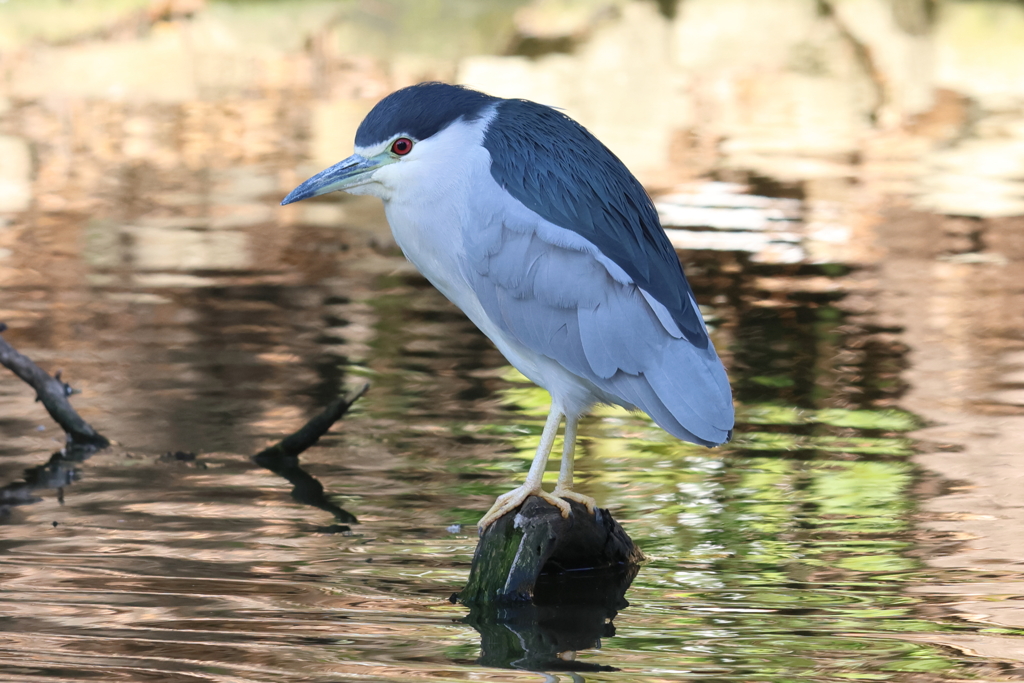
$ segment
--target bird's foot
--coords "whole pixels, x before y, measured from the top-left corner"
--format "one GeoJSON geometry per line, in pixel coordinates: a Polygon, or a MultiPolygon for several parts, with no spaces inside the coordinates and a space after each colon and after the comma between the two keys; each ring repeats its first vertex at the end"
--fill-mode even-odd
{"type": "MultiPolygon", "coordinates": [[[[597,504],[594,498],[576,492],[571,489],[556,486],[551,495],[563,501],[575,501],[585,506],[590,514],[596,514],[597,508],[597,504]]],[[[566,516],[563,512],[563,517],[566,516]]]]}
{"type": "Polygon", "coordinates": [[[478,529],[481,533],[491,524],[509,512],[519,507],[531,496],[536,496],[558,508],[563,518],[568,518],[571,510],[569,503],[556,496],[543,491],[539,486],[532,488],[523,485],[498,497],[492,507],[478,522],[478,529]]]}

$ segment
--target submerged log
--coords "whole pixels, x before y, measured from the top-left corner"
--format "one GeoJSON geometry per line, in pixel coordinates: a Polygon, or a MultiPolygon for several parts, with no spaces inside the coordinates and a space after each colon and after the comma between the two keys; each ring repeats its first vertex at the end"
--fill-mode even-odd
{"type": "MultiPolygon", "coordinates": [[[[605,574],[615,587],[622,583],[628,586],[644,556],[606,509],[600,509],[592,516],[582,504],[571,502],[572,514],[564,519],[558,509],[532,495],[521,507],[504,515],[485,530],[475,551],[468,585],[458,596],[458,601],[468,606],[488,604],[523,604],[543,597],[548,584],[561,583],[560,576],[585,570],[605,574]]],[[[576,602],[603,601],[602,595],[591,595],[589,599],[581,599],[576,602]]],[[[550,598],[559,601],[558,590],[550,598]]],[[[618,594],[621,601],[624,588],[618,594]]]]}

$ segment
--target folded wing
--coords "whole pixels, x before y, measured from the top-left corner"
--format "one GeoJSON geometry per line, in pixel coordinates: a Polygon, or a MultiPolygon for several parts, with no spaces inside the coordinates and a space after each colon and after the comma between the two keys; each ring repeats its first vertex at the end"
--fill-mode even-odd
{"type": "MultiPolygon", "coordinates": [[[[634,406],[648,413],[659,425],[679,438],[712,447],[730,439],[734,416],[729,384],[723,367],[710,341],[700,348],[687,339],[664,308],[584,237],[556,226],[522,206],[503,212],[491,212],[491,221],[465,230],[467,254],[464,271],[490,320],[524,346],[554,360],[628,406],[634,406]]],[[[697,307],[688,291],[688,304],[697,307]]]]}

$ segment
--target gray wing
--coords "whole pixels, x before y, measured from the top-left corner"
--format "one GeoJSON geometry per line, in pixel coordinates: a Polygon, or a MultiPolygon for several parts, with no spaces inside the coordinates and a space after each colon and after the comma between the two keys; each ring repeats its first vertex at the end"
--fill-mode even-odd
{"type": "Polygon", "coordinates": [[[635,284],[630,277],[581,236],[551,224],[524,207],[490,213],[489,219],[466,230],[467,261],[463,268],[488,317],[504,332],[526,347],[548,357],[626,404],[645,410],[662,428],[680,438],[711,447],[729,440],[734,418],[731,393],[725,371],[711,344],[699,349],[686,339],[667,311],[635,284]]]}
{"type": "Polygon", "coordinates": [[[502,100],[497,106],[497,114],[487,127],[483,143],[491,158],[490,174],[498,185],[541,218],[579,234],[593,245],[640,287],[661,304],[661,310],[694,346],[704,348],[709,342],[701,317],[675,251],[661,227],[654,204],[640,183],[614,154],[581,125],[557,110],[532,102],[520,100],[502,100]]]}

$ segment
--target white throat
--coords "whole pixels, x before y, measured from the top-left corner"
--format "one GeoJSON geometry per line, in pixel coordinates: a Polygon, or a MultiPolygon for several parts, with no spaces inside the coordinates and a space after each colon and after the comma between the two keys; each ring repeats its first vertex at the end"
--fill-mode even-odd
{"type": "Polygon", "coordinates": [[[493,107],[471,123],[459,120],[427,139],[417,143],[408,157],[375,172],[373,183],[361,188],[383,200],[388,221],[396,241],[406,256],[431,283],[450,299],[465,310],[470,303],[467,298],[477,299],[462,275],[460,263],[464,256],[463,231],[467,224],[466,208],[472,204],[471,197],[480,188],[474,187],[474,179],[490,179],[491,156],[482,145],[484,134],[495,113],[493,107]]]}

